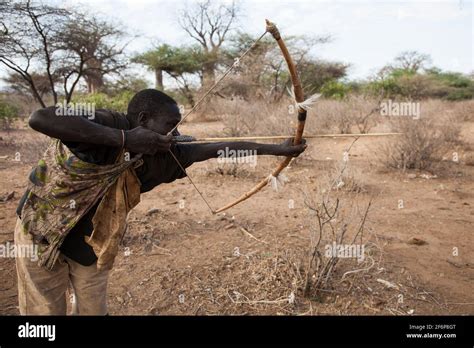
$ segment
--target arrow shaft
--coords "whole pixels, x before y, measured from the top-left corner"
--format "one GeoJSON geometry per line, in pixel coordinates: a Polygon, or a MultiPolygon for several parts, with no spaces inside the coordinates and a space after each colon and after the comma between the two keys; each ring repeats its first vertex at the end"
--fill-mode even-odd
{"type": "MultiPolygon", "coordinates": [[[[233,137],[214,137],[196,138],[193,140],[181,141],[178,137],[178,142],[217,142],[234,141],[257,140],[269,140],[288,139],[294,137],[287,135],[279,135],[275,136],[255,136],[233,137]]],[[[364,137],[368,137],[389,136],[400,135],[404,133],[369,133],[367,134],[321,134],[309,135],[305,135],[302,137],[306,139],[317,138],[327,138],[364,137]]]]}

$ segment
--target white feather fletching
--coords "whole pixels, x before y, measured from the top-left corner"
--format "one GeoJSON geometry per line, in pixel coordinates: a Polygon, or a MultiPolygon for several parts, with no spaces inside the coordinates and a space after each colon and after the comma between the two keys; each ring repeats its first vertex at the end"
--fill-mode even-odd
{"type": "Polygon", "coordinates": [[[270,174],[268,178],[268,180],[270,183],[273,189],[277,192],[279,191],[279,187],[282,186],[290,180],[285,176],[286,175],[280,173],[277,177],[274,176],[270,174]]]}
{"type": "Polygon", "coordinates": [[[303,109],[307,111],[312,108],[317,101],[321,96],[321,94],[314,94],[302,102],[297,102],[295,96],[294,89],[292,86],[291,90],[287,88],[288,92],[293,99],[296,106],[303,109]]]}

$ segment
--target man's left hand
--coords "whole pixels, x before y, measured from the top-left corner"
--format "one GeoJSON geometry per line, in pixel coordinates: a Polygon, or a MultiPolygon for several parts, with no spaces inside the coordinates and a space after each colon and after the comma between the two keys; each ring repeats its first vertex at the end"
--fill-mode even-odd
{"type": "Polygon", "coordinates": [[[300,155],[307,148],[306,141],[305,139],[302,139],[301,144],[295,145],[293,145],[293,139],[291,138],[284,141],[281,145],[280,143],[281,153],[278,155],[296,157],[300,155]]]}

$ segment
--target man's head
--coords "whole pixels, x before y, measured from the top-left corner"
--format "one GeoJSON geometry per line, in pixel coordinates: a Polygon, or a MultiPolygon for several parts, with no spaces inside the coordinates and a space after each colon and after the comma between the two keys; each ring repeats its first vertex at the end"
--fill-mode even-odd
{"type": "Polygon", "coordinates": [[[132,128],[142,126],[165,136],[181,119],[181,115],[175,100],[164,93],[154,89],[145,89],[135,94],[128,104],[127,118],[129,119],[132,128]]]}

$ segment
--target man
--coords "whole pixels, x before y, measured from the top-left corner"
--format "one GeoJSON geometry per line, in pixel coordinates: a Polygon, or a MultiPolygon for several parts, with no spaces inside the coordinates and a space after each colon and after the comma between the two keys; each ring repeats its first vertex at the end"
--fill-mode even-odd
{"type": "Polygon", "coordinates": [[[163,183],[168,183],[184,177],[185,173],[170,152],[171,151],[184,169],[194,163],[217,157],[219,153],[230,153],[222,150],[248,150],[259,155],[297,156],[306,149],[306,145],[292,145],[291,140],[278,145],[247,142],[231,142],[196,144],[176,144],[168,133],[177,125],[181,118],[178,106],[174,100],[158,90],[148,89],[138,92],[129,102],[127,116],[106,110],[96,110],[94,117],[68,116],[58,116],[54,107],[37,110],[30,116],[29,125],[35,130],[56,139],[30,175],[28,188],[21,200],[17,212],[19,217],[15,231],[15,244],[39,247],[40,261],[17,257],[17,266],[20,313],[24,315],[66,315],[66,292],[70,283],[74,293],[74,313],[85,315],[107,315],[106,294],[108,273],[113,264],[121,237],[125,231],[127,213],[139,202],[139,195],[163,183]]]}

